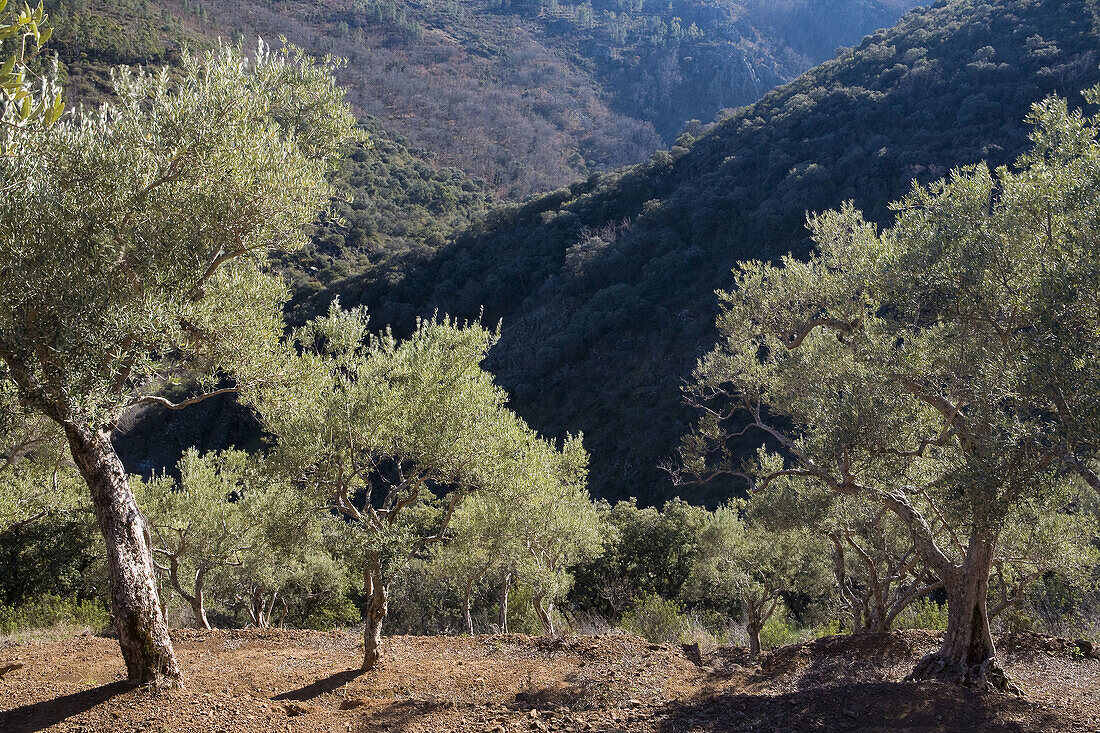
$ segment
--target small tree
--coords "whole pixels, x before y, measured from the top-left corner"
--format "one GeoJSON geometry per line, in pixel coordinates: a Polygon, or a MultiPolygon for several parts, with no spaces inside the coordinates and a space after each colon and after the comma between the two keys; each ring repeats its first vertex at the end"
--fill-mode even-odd
{"type": "Polygon", "coordinates": [[[1021,606],[1034,586],[1042,580],[1058,579],[1065,588],[1088,589],[1094,585],[1093,573],[1100,560],[1100,551],[1095,543],[1100,531],[1095,514],[1083,510],[1078,482],[1068,480],[1061,488],[1042,498],[1022,503],[1007,520],[1001,532],[996,555],[991,567],[989,616],[992,620],[1021,606]]]}
{"type": "Polygon", "coordinates": [[[604,549],[602,554],[579,563],[573,571],[577,579],[573,600],[616,621],[625,610],[636,601],[655,595],[667,599],[678,598],[694,564],[697,551],[697,534],[708,516],[707,510],[676,498],[669,501],[660,509],[653,507],[639,507],[634,499],[618,502],[610,507],[604,501],[597,505],[604,531],[604,549]]]}
{"type": "Polygon", "coordinates": [[[917,187],[898,205],[895,225],[881,234],[850,206],[809,220],[817,249],[806,262],[785,258],[779,265],[743,263],[733,291],[722,294],[719,346],[700,363],[691,395],[707,414],[685,448],[686,470],[702,478],[721,471],[745,477],[756,492],[782,476],[797,476],[838,494],[864,497],[889,509],[909,532],[921,559],[942,581],[948,602],[948,626],[941,648],[918,665],[912,676],[950,679],[982,687],[1013,688],[996,664],[987,603],[990,572],[1004,528],[1020,505],[1052,494],[1071,471],[1100,486],[1089,464],[1097,456],[1100,414],[1095,397],[1100,381],[1097,340],[1100,257],[1094,244],[1100,228],[1100,150],[1095,123],[1054,100],[1035,106],[1034,151],[1020,160],[1020,171],[972,166],[926,188],[917,187]],[[728,437],[757,430],[783,451],[779,462],[743,467],[725,451],[728,437]],[[957,541],[941,543],[931,526],[940,517],[957,541]]]}
{"type": "Polygon", "coordinates": [[[180,480],[178,484],[166,477],[138,485],[137,498],[145,513],[152,534],[154,559],[170,585],[191,608],[199,628],[211,629],[207,614],[207,587],[211,574],[223,568],[255,565],[255,558],[274,566],[280,561],[264,530],[271,524],[296,526],[301,523],[302,512],[288,488],[264,474],[258,461],[241,451],[231,450],[216,454],[200,455],[192,448],[181,459],[178,465],[180,480]]]}
{"type": "Polygon", "coordinates": [[[284,493],[279,497],[287,508],[295,507],[297,511],[265,513],[261,521],[260,541],[244,552],[240,565],[226,566],[213,580],[227,607],[243,610],[248,622],[258,628],[282,626],[288,618],[312,627],[317,620],[311,614],[316,611],[323,612],[340,604],[341,598],[348,588],[343,567],[326,546],[322,520],[312,508],[302,507],[301,496],[284,493]]]}
{"type": "MultiPolygon", "coordinates": [[[[450,538],[432,549],[431,562],[434,571],[456,578],[461,588],[463,621],[467,633],[473,635],[475,631],[472,609],[474,593],[487,577],[506,577],[509,587],[516,562],[516,538],[510,528],[515,507],[512,503],[494,498],[485,498],[475,495],[458,506],[450,524],[450,538]]],[[[504,613],[498,620],[500,631],[507,633],[507,601],[502,599],[501,606],[504,613]]]]}
{"type": "Polygon", "coordinates": [[[941,587],[942,583],[926,564],[914,545],[907,529],[893,518],[884,507],[858,500],[844,502],[825,528],[832,550],[834,574],[840,598],[851,609],[853,633],[880,633],[889,631],[898,615],[914,602],[941,587]]]}
{"type": "MultiPolygon", "coordinates": [[[[861,497],[838,494],[797,476],[784,475],[777,477],[752,497],[754,521],[774,531],[809,532],[820,538],[822,546],[831,549],[833,575],[841,602],[850,610],[852,633],[887,631],[895,619],[908,605],[940,586],[939,580],[921,559],[907,530],[880,504],[861,497]]],[[[771,473],[782,469],[778,456],[758,451],[755,473],[771,473]]],[[[934,519],[930,529],[938,539],[944,537],[944,524],[934,519]]]]}
{"type": "Polygon", "coordinates": [[[325,176],[343,142],[353,137],[354,121],[332,77],[333,62],[317,65],[298,53],[275,53],[262,46],[251,61],[234,48],[184,60],[178,75],[120,69],[113,74],[116,103],[51,125],[6,128],[11,142],[0,161],[0,378],[15,385],[20,403],[55,422],[64,432],[72,457],[88,485],[107,549],[111,607],[131,682],[175,684],[179,673],[160,605],[145,525],[109,436],[124,412],[146,403],[177,410],[216,394],[243,389],[278,375],[269,357],[282,333],[280,310],[286,287],[261,271],[268,249],[300,245],[304,227],[331,196],[325,176]],[[198,393],[175,402],[154,393],[180,375],[195,377],[198,393]]]}
{"type": "Polygon", "coordinates": [[[546,634],[555,634],[555,605],[565,598],[572,587],[574,579],[570,571],[578,563],[592,559],[602,554],[605,538],[605,528],[586,488],[588,456],[578,438],[567,442],[562,453],[553,455],[554,463],[545,473],[538,472],[549,479],[538,490],[528,495],[523,503],[517,533],[525,550],[518,564],[520,581],[531,587],[535,611],[546,634]]]}
{"type": "Polygon", "coordinates": [[[826,554],[821,542],[812,533],[791,530],[776,532],[743,517],[747,505],[742,502],[735,502],[715,511],[699,531],[698,538],[699,551],[687,585],[688,594],[698,599],[731,603],[739,608],[743,617],[752,655],[760,654],[760,631],[779,607],[784,595],[795,591],[812,593],[821,588],[827,572],[823,561],[826,554]]]}
{"type": "MultiPolygon", "coordinates": [[[[529,481],[515,485],[510,493],[473,496],[458,509],[452,522],[453,537],[441,549],[441,557],[460,572],[465,581],[464,617],[471,634],[470,595],[474,585],[488,575],[504,578],[506,584],[520,583],[530,588],[534,610],[546,633],[555,634],[555,605],[567,595],[574,581],[569,570],[578,563],[598,556],[603,548],[605,529],[601,517],[586,490],[587,456],[580,437],[567,440],[560,453],[552,448],[533,454],[547,461],[546,465],[526,472],[529,481]]],[[[501,597],[501,632],[506,630],[506,588],[501,597]]]]}
{"type": "Polygon", "coordinates": [[[536,472],[550,463],[544,455],[553,451],[505,407],[506,395],[480,365],[497,336],[475,324],[465,327],[448,320],[421,322],[411,338],[399,343],[392,335],[370,336],[363,310],[343,311],[335,303],[328,316],[315,320],[294,334],[293,343],[302,351],[297,378],[288,382],[290,389],[264,392],[259,403],[269,431],[278,438],[278,452],[287,466],[297,466],[301,482],[323,497],[360,531],[365,598],[364,671],[374,668],[380,657],[381,631],[387,608],[392,569],[423,553],[429,545],[442,541],[458,505],[473,491],[506,492],[529,481],[543,481],[536,472]]]}

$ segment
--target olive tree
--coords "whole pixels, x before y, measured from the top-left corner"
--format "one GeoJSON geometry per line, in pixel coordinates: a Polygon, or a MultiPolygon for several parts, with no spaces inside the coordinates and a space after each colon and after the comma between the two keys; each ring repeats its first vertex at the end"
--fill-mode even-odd
{"type": "Polygon", "coordinates": [[[898,522],[882,505],[844,496],[844,500],[825,528],[832,550],[833,570],[837,589],[842,601],[851,611],[853,633],[880,633],[889,631],[898,615],[914,602],[940,588],[942,584],[917,550],[906,527],[898,522]]]}
{"type": "Polygon", "coordinates": [[[439,549],[436,559],[454,570],[464,583],[464,618],[468,632],[473,633],[470,599],[474,585],[490,575],[501,579],[499,627],[503,633],[507,631],[507,601],[509,588],[514,584],[521,584],[531,589],[534,611],[547,634],[555,634],[555,607],[568,593],[574,580],[569,570],[580,562],[593,559],[602,552],[606,534],[603,520],[586,489],[588,456],[579,437],[568,439],[559,451],[548,444],[544,450],[532,451],[527,458],[542,461],[540,467],[525,466],[518,480],[500,492],[475,495],[458,507],[451,523],[451,537],[439,549]]]}
{"type": "Polygon", "coordinates": [[[327,316],[315,320],[293,333],[292,344],[301,354],[298,363],[299,374],[282,389],[261,391],[258,405],[284,464],[296,468],[299,482],[330,502],[359,532],[363,561],[364,609],[364,671],[374,668],[380,657],[381,629],[386,615],[392,569],[422,554],[429,545],[442,541],[457,507],[472,491],[504,492],[538,477],[539,468],[549,464],[542,455],[553,450],[505,406],[506,394],[480,365],[498,336],[476,324],[462,325],[446,319],[422,321],[409,339],[400,342],[388,332],[371,335],[364,310],[343,311],[335,303],[327,316]]]}
{"type": "Polygon", "coordinates": [[[14,152],[13,145],[18,138],[18,133],[46,127],[56,122],[64,112],[64,103],[57,82],[56,58],[46,69],[46,74],[35,74],[32,69],[52,34],[42,2],[33,8],[25,2],[21,7],[9,5],[9,0],[0,0],[0,155],[14,152]]]}
{"type": "Polygon", "coordinates": [[[1049,100],[1034,108],[1034,149],[1012,170],[972,166],[912,193],[895,205],[895,224],[881,233],[850,206],[809,219],[816,248],[807,260],[741,264],[733,291],[721,293],[720,342],[698,365],[690,398],[706,411],[698,430],[686,443],[686,470],[701,477],[719,472],[741,475],[755,492],[781,477],[796,476],[842,495],[858,496],[882,504],[905,526],[920,557],[941,581],[948,600],[948,627],[940,649],[917,664],[913,678],[938,677],[983,687],[1014,688],[997,665],[988,612],[989,578],[1004,528],[1023,502],[1052,495],[1071,472],[1100,487],[1092,466],[1097,453],[1100,374],[1097,334],[1100,299],[1100,148],[1095,121],[1068,111],[1065,101],[1049,100]],[[727,438],[754,432],[767,439],[782,455],[778,463],[738,464],[727,451],[727,438]],[[954,539],[943,543],[932,530],[933,521],[944,521],[954,539]]]}
{"type": "Polygon", "coordinates": [[[289,619],[314,629],[323,619],[314,614],[324,615],[340,604],[348,587],[346,566],[333,556],[326,531],[332,527],[331,517],[319,516],[315,508],[304,503],[301,492],[285,491],[281,489],[268,495],[275,503],[258,516],[257,541],[241,553],[239,563],[224,566],[212,576],[212,585],[226,610],[242,610],[248,623],[257,628],[281,626],[289,619]]]}
{"type": "Polygon", "coordinates": [[[827,571],[824,560],[826,556],[821,538],[812,533],[798,530],[774,530],[746,515],[749,506],[744,502],[734,501],[711,514],[698,532],[698,552],[686,585],[687,595],[712,602],[730,603],[741,610],[753,657],[760,652],[760,632],[773,615],[786,594],[797,592],[813,594],[823,588],[827,571]]]}
{"type": "Polygon", "coordinates": [[[606,533],[602,519],[586,488],[588,454],[582,448],[580,437],[566,442],[561,454],[551,455],[554,463],[543,475],[549,479],[534,491],[527,494],[522,502],[516,529],[517,536],[521,538],[523,551],[517,564],[519,580],[531,588],[534,608],[546,634],[555,634],[555,605],[564,599],[572,587],[574,580],[571,569],[579,563],[592,560],[603,552],[606,533]]]}
{"type": "Polygon", "coordinates": [[[989,618],[993,620],[1023,605],[1033,588],[1042,581],[1057,580],[1063,587],[1087,590],[1095,584],[1094,572],[1100,561],[1100,550],[1095,543],[1100,531],[1095,514],[1082,509],[1083,498],[1078,487],[1067,481],[1062,489],[1040,499],[1024,502],[1013,514],[1002,529],[991,570],[989,618]]]}
{"type": "Polygon", "coordinates": [[[462,608],[463,622],[467,633],[473,635],[475,630],[472,608],[474,594],[487,578],[501,579],[497,625],[502,633],[507,633],[507,604],[518,555],[517,538],[510,528],[516,508],[514,503],[500,498],[475,495],[460,504],[451,520],[448,540],[432,548],[430,558],[431,568],[435,573],[456,579],[462,593],[462,608]]]}
{"type": "Polygon", "coordinates": [[[353,136],[354,121],[332,76],[333,62],[317,63],[295,52],[274,52],[262,46],[248,59],[235,47],[185,59],[177,73],[122,69],[114,71],[115,102],[98,110],[63,118],[51,126],[12,127],[10,151],[0,161],[0,349],[0,378],[15,384],[19,402],[53,421],[63,430],[71,455],[88,486],[106,546],[110,581],[110,605],[131,682],[175,685],[179,672],[159,602],[147,530],[110,436],[126,411],[149,404],[177,410],[216,394],[245,389],[278,376],[278,364],[270,358],[283,331],[279,305],[286,297],[284,284],[262,272],[268,249],[300,246],[304,227],[331,196],[326,176],[343,141],[353,136]],[[190,396],[175,401],[156,393],[184,374],[195,380],[190,396]]]}
{"type": "Polygon", "coordinates": [[[154,561],[172,588],[191,608],[199,628],[211,629],[207,614],[207,590],[211,576],[223,568],[252,568],[255,564],[285,565],[268,528],[274,525],[290,536],[289,541],[280,544],[300,545],[302,531],[294,531],[308,514],[286,484],[264,471],[260,461],[239,450],[202,455],[192,448],[184,454],[177,466],[180,476],[178,483],[166,477],[138,483],[137,496],[151,532],[154,561]]]}

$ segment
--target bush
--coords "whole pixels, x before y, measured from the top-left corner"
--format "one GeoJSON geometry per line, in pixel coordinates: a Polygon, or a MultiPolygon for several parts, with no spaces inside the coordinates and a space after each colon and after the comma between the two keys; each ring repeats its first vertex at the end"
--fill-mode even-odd
{"type": "Polygon", "coordinates": [[[804,633],[795,626],[785,605],[781,604],[760,630],[760,643],[763,650],[771,649],[801,642],[805,638],[804,633]]]}
{"type": "Polygon", "coordinates": [[[947,605],[942,605],[931,599],[925,598],[910,605],[897,616],[893,625],[895,629],[914,629],[945,630],[947,626],[947,605]]]}
{"type": "Polygon", "coordinates": [[[678,643],[688,626],[682,607],[677,602],[666,599],[656,594],[646,594],[636,598],[631,607],[623,616],[622,629],[645,638],[652,643],[678,643]]]}
{"type": "Polygon", "coordinates": [[[17,607],[0,605],[0,633],[8,634],[37,629],[43,629],[61,626],[72,626],[87,627],[96,633],[106,630],[111,624],[110,615],[105,605],[99,600],[79,600],[51,595],[47,595],[17,607]]]}

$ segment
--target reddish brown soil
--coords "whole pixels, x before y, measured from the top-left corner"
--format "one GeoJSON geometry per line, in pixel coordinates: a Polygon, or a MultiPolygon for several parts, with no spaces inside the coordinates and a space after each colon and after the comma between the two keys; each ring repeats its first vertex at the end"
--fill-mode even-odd
{"type": "Polygon", "coordinates": [[[403,731],[419,733],[442,731],[642,731],[646,732],[816,730],[1003,731],[1100,730],[1100,663],[1070,643],[1033,636],[1005,639],[1002,644],[1004,667],[1025,690],[1024,698],[972,692],[946,684],[900,682],[915,660],[935,646],[934,634],[910,631],[878,636],[832,637],[766,654],[752,667],[743,650],[727,649],[703,657],[704,667],[696,666],[681,649],[619,635],[549,639],[514,636],[387,638],[382,668],[369,674],[358,674],[358,639],[346,633],[253,630],[174,633],[186,680],[183,690],[159,694],[126,686],[116,642],[91,636],[0,650],[0,665],[23,663],[0,682],[0,732],[51,730],[90,733],[148,731],[403,731]]]}

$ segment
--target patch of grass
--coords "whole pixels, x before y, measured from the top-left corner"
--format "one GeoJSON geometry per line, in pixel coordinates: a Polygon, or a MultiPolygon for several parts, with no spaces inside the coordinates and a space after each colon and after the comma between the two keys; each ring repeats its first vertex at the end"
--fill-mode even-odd
{"type": "Polygon", "coordinates": [[[51,595],[47,595],[16,607],[0,605],[0,635],[5,642],[23,644],[49,641],[84,632],[99,634],[111,626],[110,615],[105,605],[99,600],[79,600],[51,595]]]}
{"type": "Polygon", "coordinates": [[[899,630],[910,629],[945,630],[947,626],[948,614],[946,605],[942,605],[931,599],[922,599],[907,607],[896,618],[892,628],[899,630]]]}

